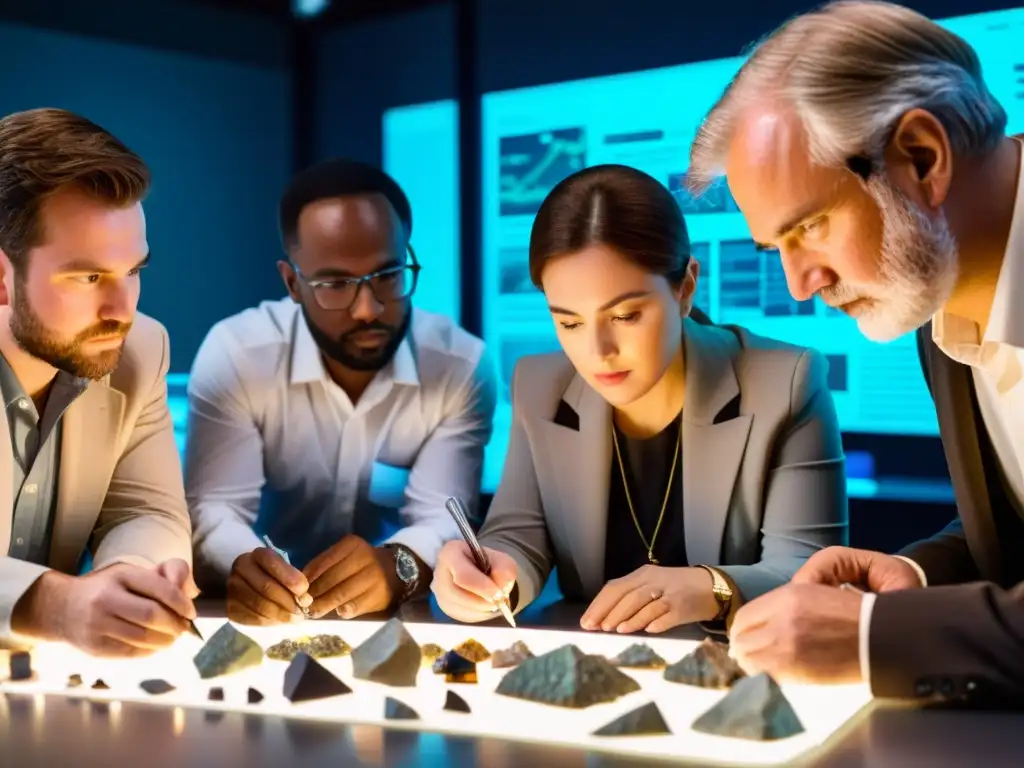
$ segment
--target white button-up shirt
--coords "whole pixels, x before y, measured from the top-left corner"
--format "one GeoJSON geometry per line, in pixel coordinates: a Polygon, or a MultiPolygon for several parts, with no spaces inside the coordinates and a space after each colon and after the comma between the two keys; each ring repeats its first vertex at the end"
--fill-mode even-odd
{"type": "Polygon", "coordinates": [[[444,505],[449,496],[459,496],[476,512],[485,446],[490,439],[497,387],[495,372],[483,343],[447,318],[414,309],[409,332],[391,362],[379,372],[355,404],[330,377],[298,305],[287,299],[266,302],[214,325],[199,350],[188,382],[189,414],[186,450],[186,488],[193,525],[196,566],[200,579],[223,583],[235,558],[260,546],[265,533],[299,568],[347,534],[354,533],[374,543],[395,542],[407,546],[432,568],[441,545],[460,534],[444,505]]]}

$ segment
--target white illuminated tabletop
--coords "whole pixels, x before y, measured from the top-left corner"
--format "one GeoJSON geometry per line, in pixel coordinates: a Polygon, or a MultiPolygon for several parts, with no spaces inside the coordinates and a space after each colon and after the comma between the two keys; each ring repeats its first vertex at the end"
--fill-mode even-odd
{"type": "MultiPolygon", "coordinates": [[[[621,669],[638,682],[642,689],[610,703],[575,710],[511,698],[493,692],[506,670],[493,670],[488,661],[477,664],[477,684],[448,684],[428,667],[421,668],[416,687],[390,687],[353,678],[350,656],[322,659],[321,663],[353,689],[351,694],[292,705],[281,693],[286,662],[265,659],[260,667],[209,680],[201,680],[192,660],[203,643],[188,634],[167,650],[142,660],[96,660],[62,645],[41,645],[32,650],[33,681],[8,682],[6,661],[0,671],[0,691],[27,694],[55,694],[106,702],[140,702],[169,707],[192,707],[353,724],[368,724],[457,735],[503,738],[649,758],[737,765],[774,765],[788,763],[819,747],[872,701],[867,686],[782,686],[805,730],[802,734],[778,741],[754,742],[693,732],[690,724],[727,693],[664,681],[661,670],[621,669]],[[611,720],[654,700],[673,734],[631,737],[597,737],[590,734],[611,720]],[[384,699],[389,695],[417,711],[420,720],[384,720],[384,699]],[[470,705],[471,715],[443,710],[447,689],[455,691],[470,705]],[[165,679],[176,690],[152,696],[139,687],[142,680],[165,679]],[[248,688],[253,687],[265,697],[258,704],[248,704],[248,688]],[[224,701],[207,700],[212,687],[223,688],[224,701]],[[66,684],[71,674],[82,675],[83,685],[69,689],[66,684]],[[110,690],[93,690],[90,685],[102,678],[110,690]]],[[[584,652],[612,657],[635,642],[645,642],[671,665],[695,648],[697,641],[610,634],[415,623],[404,624],[418,644],[435,643],[447,650],[472,637],[493,652],[523,640],[536,656],[567,644],[575,644],[584,652]]],[[[318,634],[337,634],[354,648],[381,626],[379,622],[320,621],[271,628],[237,627],[266,648],[283,639],[318,634]]],[[[195,622],[205,637],[210,638],[225,620],[200,618],[195,622]]],[[[116,717],[119,705],[111,704],[111,717],[116,717]]]]}

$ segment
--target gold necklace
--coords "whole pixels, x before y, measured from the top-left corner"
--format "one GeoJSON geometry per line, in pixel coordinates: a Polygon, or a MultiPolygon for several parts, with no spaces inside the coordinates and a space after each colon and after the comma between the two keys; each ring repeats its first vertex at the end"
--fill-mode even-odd
{"type": "Polygon", "coordinates": [[[661,509],[652,538],[649,544],[643,533],[636,515],[629,490],[629,485],[619,447],[615,426],[613,420],[612,427],[613,442],[629,510],[638,534],[647,550],[649,562],[654,565],[658,565],[659,561],[653,556],[653,549],[664,517],[671,491],[681,446],[681,440],[682,430],[680,426],[670,474],[661,509]]]}

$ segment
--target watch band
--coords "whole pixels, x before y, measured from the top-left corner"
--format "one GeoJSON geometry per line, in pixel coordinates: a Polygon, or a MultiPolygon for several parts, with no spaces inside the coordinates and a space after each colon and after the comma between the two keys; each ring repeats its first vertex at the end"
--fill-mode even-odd
{"type": "Polygon", "coordinates": [[[402,593],[395,596],[395,604],[400,604],[408,600],[416,591],[419,585],[421,576],[413,555],[407,547],[397,543],[389,543],[384,546],[393,552],[395,561],[395,572],[402,586],[402,593]],[[402,577],[401,558],[408,558],[414,569],[415,575],[409,579],[402,577]]]}
{"type": "Polygon", "coordinates": [[[728,615],[732,605],[734,593],[731,585],[721,572],[710,566],[702,564],[698,566],[706,571],[711,575],[712,581],[712,592],[715,599],[719,606],[719,613],[714,617],[713,621],[718,621],[723,619],[728,615]]]}

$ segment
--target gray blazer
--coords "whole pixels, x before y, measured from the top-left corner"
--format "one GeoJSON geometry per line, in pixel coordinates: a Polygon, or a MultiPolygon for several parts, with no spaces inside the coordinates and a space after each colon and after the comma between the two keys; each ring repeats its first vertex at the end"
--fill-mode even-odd
{"type": "MultiPolygon", "coordinates": [[[[738,327],[706,325],[684,320],[687,384],[683,414],[683,500],[687,562],[717,566],[733,580],[742,600],[749,600],[787,582],[808,557],[823,547],[848,543],[848,518],[844,457],[836,412],[826,381],[827,363],[819,353],[760,337],[738,327]]],[[[563,595],[574,601],[592,600],[602,588],[611,461],[611,406],[578,376],[563,353],[523,357],[516,367],[512,380],[513,421],[502,479],[480,534],[481,544],[509,554],[518,564],[519,611],[538,595],[555,565],[563,595]]]]}

